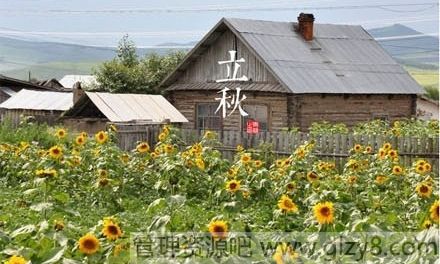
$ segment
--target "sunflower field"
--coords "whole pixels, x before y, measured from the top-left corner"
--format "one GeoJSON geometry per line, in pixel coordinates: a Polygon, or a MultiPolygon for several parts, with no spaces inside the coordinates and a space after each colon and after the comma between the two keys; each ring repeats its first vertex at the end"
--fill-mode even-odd
{"type": "MultiPolygon", "coordinates": [[[[218,144],[214,132],[207,131],[200,141],[190,146],[180,147],[177,129],[165,126],[159,136],[158,142],[154,147],[142,141],[130,152],[121,151],[115,143],[116,137],[115,127],[90,135],[52,128],[37,133],[50,135],[40,141],[26,141],[0,144],[0,263],[14,264],[19,263],[138,263],[133,260],[133,234],[140,232],[199,232],[209,234],[214,241],[228,240],[237,232],[250,237],[258,233],[290,232],[319,233],[369,232],[416,233],[438,240],[439,209],[438,192],[438,176],[433,172],[431,163],[421,159],[406,167],[400,163],[398,150],[387,142],[380,149],[355,144],[343,169],[339,172],[332,160],[320,160],[313,154],[314,142],[306,142],[286,157],[281,157],[270,163],[261,155],[238,146],[234,160],[225,160],[216,148],[218,144]]],[[[278,236],[273,236],[278,246],[267,254],[245,258],[229,255],[218,258],[205,259],[203,263],[317,263],[310,256],[304,255],[291,245],[281,242],[278,236]]],[[[177,257],[171,259],[159,259],[157,263],[199,263],[194,260],[177,257]]],[[[366,254],[364,261],[381,261],[372,255],[366,254]]],[[[330,260],[343,263],[350,261],[336,257],[330,260]]],[[[154,263],[153,259],[140,263],[154,263]]]]}

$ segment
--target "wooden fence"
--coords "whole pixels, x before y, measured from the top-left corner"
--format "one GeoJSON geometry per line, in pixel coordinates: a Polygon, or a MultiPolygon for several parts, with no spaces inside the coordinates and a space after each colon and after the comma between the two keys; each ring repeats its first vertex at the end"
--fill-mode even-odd
{"type": "MultiPolygon", "coordinates": [[[[241,145],[246,148],[252,148],[256,149],[260,144],[265,143],[270,144],[274,153],[279,156],[283,156],[290,155],[295,149],[306,141],[315,140],[314,154],[323,159],[335,161],[338,166],[343,165],[349,155],[349,152],[355,144],[360,144],[366,146],[371,146],[375,152],[386,142],[390,142],[394,148],[398,150],[402,163],[406,165],[409,165],[416,160],[422,158],[430,161],[433,166],[434,171],[438,172],[439,160],[439,138],[430,138],[398,137],[378,135],[368,135],[336,134],[315,136],[305,133],[273,132],[264,132],[253,135],[238,131],[223,131],[217,135],[218,139],[221,144],[218,148],[226,158],[232,158],[235,153],[237,145],[241,145]]],[[[119,146],[125,150],[129,150],[134,149],[138,141],[147,141],[152,146],[156,144],[158,135],[160,131],[159,125],[149,126],[132,126],[128,128],[118,129],[119,146]]],[[[204,133],[203,131],[188,129],[180,129],[180,135],[183,146],[192,144],[200,140],[204,133]]]]}

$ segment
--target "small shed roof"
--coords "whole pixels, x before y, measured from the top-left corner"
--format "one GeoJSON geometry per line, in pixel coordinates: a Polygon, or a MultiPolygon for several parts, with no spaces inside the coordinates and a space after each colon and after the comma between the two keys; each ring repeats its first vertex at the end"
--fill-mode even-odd
{"type": "MultiPolygon", "coordinates": [[[[167,119],[174,123],[179,123],[188,122],[188,120],[172,105],[161,95],[135,94],[118,94],[99,92],[86,92],[87,98],[98,108],[100,112],[112,122],[140,122],[144,121],[149,122],[162,122],[167,119]]],[[[70,115],[66,112],[66,116],[70,115]]]]}
{"type": "Polygon", "coordinates": [[[14,95],[7,100],[0,104],[0,108],[9,109],[17,109],[40,110],[47,110],[64,111],[69,109],[73,104],[73,94],[68,92],[39,91],[22,89],[14,95]]]}

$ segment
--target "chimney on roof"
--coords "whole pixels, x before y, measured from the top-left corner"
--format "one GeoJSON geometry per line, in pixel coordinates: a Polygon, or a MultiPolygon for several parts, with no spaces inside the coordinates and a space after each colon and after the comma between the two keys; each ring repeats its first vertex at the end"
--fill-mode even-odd
{"type": "Polygon", "coordinates": [[[314,19],[314,15],[312,14],[300,13],[298,17],[298,23],[297,30],[303,37],[306,41],[310,41],[313,40],[313,31],[314,19]]]}
{"type": "Polygon", "coordinates": [[[75,104],[85,93],[83,89],[81,88],[81,84],[80,82],[76,82],[73,86],[72,90],[73,94],[73,103],[75,104]]]}

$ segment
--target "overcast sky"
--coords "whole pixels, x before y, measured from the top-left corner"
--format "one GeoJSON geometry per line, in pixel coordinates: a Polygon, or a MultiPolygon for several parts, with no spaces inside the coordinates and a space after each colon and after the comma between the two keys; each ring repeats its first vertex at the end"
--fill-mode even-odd
{"type": "Polygon", "coordinates": [[[115,46],[120,38],[127,32],[138,46],[149,46],[167,42],[185,43],[198,40],[222,17],[233,17],[268,20],[285,21],[295,21],[299,11],[310,12],[315,14],[316,23],[360,24],[367,28],[380,27],[400,23],[425,33],[438,33],[438,1],[428,0],[390,0],[386,1],[370,0],[318,0],[312,1],[298,0],[294,1],[278,0],[207,0],[203,1],[187,0],[77,0],[71,1],[49,0],[0,0],[0,36],[10,36],[33,40],[63,42],[102,46],[115,46]]]}

